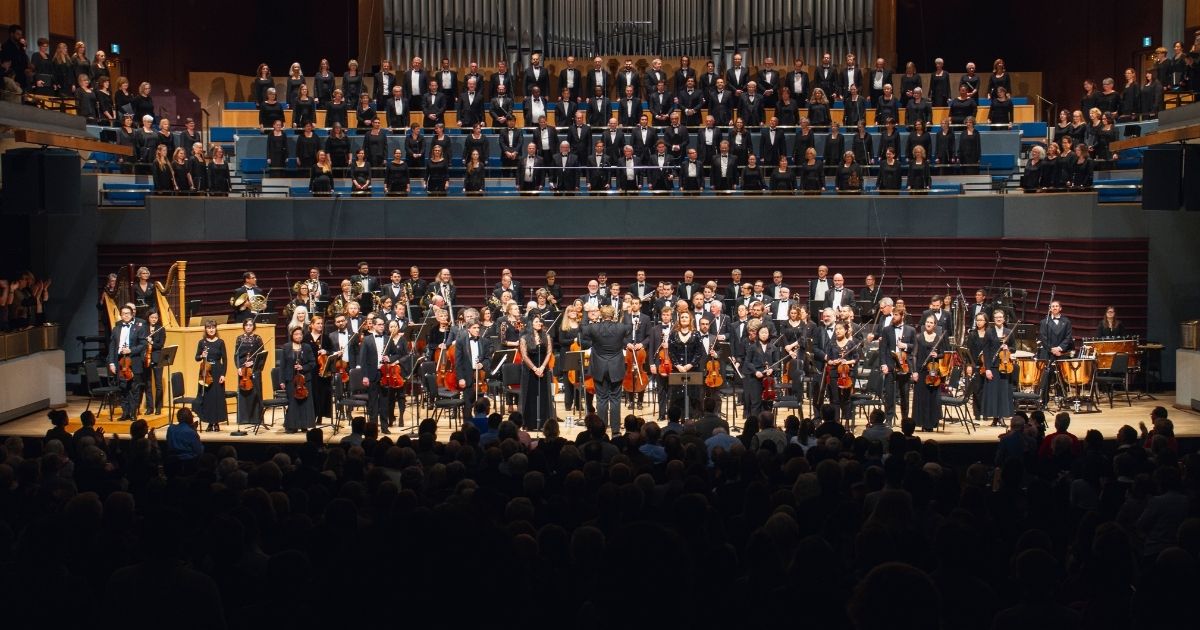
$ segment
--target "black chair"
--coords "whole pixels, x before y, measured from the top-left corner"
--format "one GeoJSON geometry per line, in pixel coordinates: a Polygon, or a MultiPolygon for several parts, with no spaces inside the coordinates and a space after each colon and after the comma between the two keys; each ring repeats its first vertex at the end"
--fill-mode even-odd
{"type": "Polygon", "coordinates": [[[170,376],[171,392],[171,397],[169,403],[171,414],[170,420],[175,416],[174,411],[177,404],[181,407],[188,405],[195,406],[197,398],[186,395],[185,391],[184,378],[182,372],[172,372],[170,376]]]}
{"type": "MultiPolygon", "coordinates": [[[[288,401],[285,390],[278,387],[281,378],[279,368],[272,368],[271,373],[271,381],[275,386],[273,398],[263,398],[264,418],[268,409],[270,412],[270,421],[267,425],[272,428],[275,426],[275,415],[281,409],[286,410],[288,405],[288,401]]],[[[255,432],[260,428],[256,425],[255,432]]]]}
{"type": "Polygon", "coordinates": [[[460,392],[452,392],[437,385],[437,374],[432,365],[422,365],[423,372],[422,377],[427,397],[427,403],[433,410],[433,418],[436,422],[442,410],[447,410],[452,430],[456,420],[461,427],[461,416],[464,400],[460,392]]]}
{"type": "Polygon", "coordinates": [[[514,364],[507,364],[501,367],[500,389],[500,393],[503,398],[502,402],[507,402],[507,395],[519,396],[523,366],[514,364]]]}
{"type": "Polygon", "coordinates": [[[355,411],[360,409],[365,412],[368,407],[368,400],[353,395],[353,389],[356,371],[358,375],[358,384],[361,389],[361,371],[356,368],[351,370],[349,382],[344,382],[336,376],[331,380],[331,387],[334,407],[332,423],[333,435],[337,434],[343,420],[348,424],[350,419],[355,416],[355,411]]]}
{"type": "MultiPolygon", "coordinates": [[[[943,395],[941,399],[942,409],[942,425],[943,431],[948,422],[960,422],[968,433],[977,428],[974,419],[970,401],[977,392],[977,379],[968,379],[967,385],[961,388],[958,396],[949,396],[943,395]],[[953,410],[955,417],[951,418],[947,410],[953,410]]],[[[952,372],[950,378],[951,383],[959,383],[960,369],[956,367],[952,372]]]]}
{"type": "Polygon", "coordinates": [[[106,404],[110,410],[110,422],[115,412],[114,402],[120,392],[120,386],[109,383],[99,375],[96,362],[84,362],[85,374],[87,381],[88,394],[89,398],[85,410],[89,410],[91,402],[97,399],[101,401],[95,416],[99,417],[106,404]]]}
{"type": "Polygon", "coordinates": [[[1121,388],[1121,392],[1125,395],[1127,406],[1132,406],[1132,399],[1129,389],[1130,381],[1129,356],[1125,353],[1115,353],[1111,367],[1096,378],[1097,385],[1103,390],[1104,386],[1108,386],[1107,392],[1111,410],[1118,384],[1121,388]]]}
{"type": "Polygon", "coordinates": [[[877,368],[860,372],[855,385],[859,385],[851,396],[851,417],[850,426],[854,427],[861,408],[864,414],[869,414],[869,410],[875,408],[882,408],[883,402],[879,392],[882,386],[881,375],[877,368]]]}

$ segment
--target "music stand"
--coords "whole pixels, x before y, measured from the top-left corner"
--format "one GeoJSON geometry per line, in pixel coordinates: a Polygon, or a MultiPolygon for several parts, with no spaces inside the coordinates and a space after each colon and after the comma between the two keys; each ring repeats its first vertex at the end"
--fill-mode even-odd
{"type": "MultiPolygon", "coordinates": [[[[573,412],[580,411],[580,400],[586,393],[584,367],[584,362],[587,351],[581,350],[579,351],[566,351],[562,352],[563,360],[562,370],[565,378],[571,373],[576,373],[575,396],[572,404],[572,408],[568,410],[573,412]]],[[[567,418],[577,425],[579,424],[578,419],[573,415],[569,415],[567,418]]]]}
{"type": "Polygon", "coordinates": [[[174,364],[178,351],[178,345],[166,346],[152,352],[152,370],[154,366],[163,368],[167,377],[164,382],[165,388],[169,391],[167,401],[172,400],[174,392],[170,389],[170,369],[174,364]]]}
{"type": "Polygon", "coordinates": [[[668,377],[668,386],[683,386],[685,402],[684,415],[685,419],[691,420],[690,409],[690,396],[689,387],[703,383],[703,374],[700,372],[672,372],[668,377]]]}
{"type": "Polygon", "coordinates": [[[810,318],[814,321],[820,321],[819,315],[820,311],[825,307],[825,300],[817,300],[808,300],[807,305],[810,318]]]}

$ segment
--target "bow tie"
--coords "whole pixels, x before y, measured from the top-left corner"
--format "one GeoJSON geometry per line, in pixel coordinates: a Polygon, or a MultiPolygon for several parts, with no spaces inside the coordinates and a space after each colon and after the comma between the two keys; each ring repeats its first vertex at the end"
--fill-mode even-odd
{"type": "Polygon", "coordinates": [[[471,338],[470,336],[470,341],[475,342],[477,342],[479,338],[474,336],[472,336],[471,338]]]}
{"type": "Polygon", "coordinates": [[[377,339],[383,339],[385,335],[381,334],[376,334],[373,336],[377,339]]]}

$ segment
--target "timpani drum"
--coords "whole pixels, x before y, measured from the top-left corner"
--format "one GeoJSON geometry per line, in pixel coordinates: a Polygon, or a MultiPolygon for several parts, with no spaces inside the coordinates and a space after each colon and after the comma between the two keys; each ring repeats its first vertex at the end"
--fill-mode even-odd
{"type": "Polygon", "coordinates": [[[1031,357],[1017,358],[1018,374],[1018,385],[1019,391],[1027,393],[1035,393],[1039,390],[1042,379],[1048,364],[1047,360],[1038,360],[1031,357]]]}
{"type": "Polygon", "coordinates": [[[1096,360],[1092,358],[1077,358],[1075,359],[1061,359],[1057,361],[1058,370],[1063,384],[1070,387],[1087,388],[1092,384],[1096,367],[1096,360]]]}

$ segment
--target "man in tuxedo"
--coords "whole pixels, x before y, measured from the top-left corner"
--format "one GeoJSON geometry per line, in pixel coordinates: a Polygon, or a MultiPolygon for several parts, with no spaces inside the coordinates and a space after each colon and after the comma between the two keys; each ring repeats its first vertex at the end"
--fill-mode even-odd
{"type": "Polygon", "coordinates": [[[579,107],[578,103],[570,97],[568,89],[562,87],[560,98],[552,104],[552,109],[555,114],[555,125],[564,127],[570,124],[574,119],[574,115],[579,107]]]}
{"type": "Polygon", "coordinates": [[[387,105],[387,101],[392,97],[392,89],[396,82],[396,77],[392,69],[391,61],[386,59],[381,62],[380,70],[374,75],[373,95],[372,95],[375,105],[377,111],[382,111],[387,105]]]}
{"type": "Polygon", "coordinates": [[[856,85],[860,94],[864,92],[864,80],[862,69],[856,65],[856,56],[852,53],[847,53],[846,58],[846,63],[842,70],[837,75],[838,84],[837,91],[839,98],[846,98],[849,94],[849,89],[850,85],[856,85]]]}
{"type": "Polygon", "coordinates": [[[615,79],[616,94],[621,97],[627,94],[626,88],[630,87],[634,87],[634,96],[640,98],[641,95],[637,91],[639,87],[639,78],[637,70],[634,68],[632,59],[626,59],[623,64],[622,68],[617,72],[615,79]]]}
{"type": "Polygon", "coordinates": [[[697,194],[703,190],[704,186],[704,164],[699,159],[696,147],[687,147],[687,155],[681,163],[679,169],[680,189],[686,193],[697,194]]]}
{"type": "Polygon", "coordinates": [[[844,277],[839,273],[833,275],[833,288],[826,293],[826,300],[825,304],[827,308],[839,309],[843,306],[854,306],[855,296],[853,290],[844,286],[844,277]]]}
{"type": "Polygon", "coordinates": [[[745,91],[750,79],[750,72],[742,65],[743,57],[741,53],[735,53],[732,58],[732,64],[725,74],[725,81],[735,96],[740,97],[745,91]]]}
{"type": "Polygon", "coordinates": [[[456,98],[459,92],[459,80],[456,70],[451,67],[449,58],[442,58],[440,62],[440,68],[435,72],[431,78],[437,82],[437,91],[442,95],[448,109],[454,108],[456,98]]]}
{"type": "Polygon", "coordinates": [[[643,314],[650,314],[650,304],[655,295],[656,287],[647,281],[646,271],[638,269],[635,274],[635,281],[629,284],[630,292],[634,298],[639,300],[640,304],[640,309],[643,314]]]}
{"type": "Polygon", "coordinates": [[[656,152],[645,160],[645,165],[649,167],[648,172],[648,178],[651,190],[658,191],[673,191],[676,164],[674,160],[666,150],[666,142],[660,138],[656,143],[656,152]]]}
{"type": "Polygon", "coordinates": [[[578,300],[582,302],[585,307],[589,306],[600,307],[609,304],[609,297],[601,290],[599,281],[594,279],[589,281],[587,286],[588,292],[580,296],[578,300]]]}
{"type": "Polygon", "coordinates": [[[478,89],[476,79],[472,78],[467,80],[467,89],[458,100],[457,122],[460,128],[471,128],[477,123],[484,124],[484,101],[482,93],[478,89]]]}
{"type": "Polygon", "coordinates": [[[817,278],[809,281],[809,294],[808,299],[810,303],[815,302],[823,308],[828,292],[833,286],[828,277],[829,268],[825,265],[819,265],[817,274],[817,278]]]}
{"type": "Polygon", "coordinates": [[[759,91],[764,101],[764,106],[770,108],[775,107],[777,100],[777,94],[781,77],[779,73],[774,67],[774,60],[770,56],[763,59],[763,66],[760,70],[755,80],[759,91]]]}
{"type": "Polygon", "coordinates": [[[908,374],[901,374],[898,369],[901,365],[899,361],[900,352],[907,352],[907,370],[910,374],[916,372],[918,359],[915,355],[916,345],[916,329],[904,323],[904,318],[898,311],[894,311],[889,319],[880,326],[879,347],[880,372],[884,375],[883,388],[883,397],[884,409],[889,424],[894,424],[896,416],[895,411],[896,394],[899,393],[901,420],[907,422],[909,415],[909,396],[911,379],[908,374]]]}
{"type": "Polygon", "coordinates": [[[489,80],[490,93],[489,97],[494,98],[500,93],[499,88],[503,86],[507,94],[511,97],[515,98],[515,89],[513,77],[508,70],[507,62],[503,60],[497,61],[497,71],[492,74],[489,80]]]}
{"type": "Polygon", "coordinates": [[[601,134],[601,140],[604,144],[607,157],[612,165],[616,165],[623,155],[624,146],[627,144],[624,132],[619,128],[617,118],[613,117],[607,121],[607,129],[601,134]]]}
{"type": "Polygon", "coordinates": [[[407,304],[403,300],[406,287],[402,280],[402,275],[398,269],[392,269],[390,276],[390,283],[383,286],[383,297],[392,299],[394,305],[401,304],[399,305],[407,304]]]}
{"type": "Polygon", "coordinates": [[[604,93],[605,87],[597,84],[593,89],[593,94],[592,98],[588,99],[588,109],[587,113],[588,123],[593,127],[600,128],[605,126],[611,116],[612,102],[604,93]]]}
{"type": "Polygon", "coordinates": [[[611,79],[603,65],[604,59],[600,56],[593,57],[593,68],[588,71],[586,75],[586,88],[588,94],[603,96],[607,98],[610,92],[610,87],[611,79]],[[599,92],[595,91],[597,87],[601,88],[599,92]]]}
{"type": "Polygon", "coordinates": [[[870,71],[867,78],[868,80],[870,100],[872,105],[877,105],[879,99],[883,94],[883,86],[892,84],[893,72],[887,68],[885,59],[881,57],[875,60],[874,66],[870,71]]]}
{"type": "Polygon", "coordinates": [[[675,101],[682,113],[685,126],[690,127],[697,127],[701,125],[702,110],[705,106],[705,100],[703,92],[696,88],[696,78],[688,78],[685,87],[676,94],[675,101]]]}
{"type": "Polygon", "coordinates": [[[722,130],[716,127],[716,118],[711,114],[705,116],[704,125],[697,133],[697,155],[699,160],[707,167],[718,152],[722,139],[722,130]]]}
{"type": "Polygon", "coordinates": [[[695,276],[694,271],[690,270],[686,270],[683,274],[683,280],[676,286],[676,293],[680,298],[690,302],[694,294],[701,292],[701,285],[694,280],[695,276]]]}
{"type": "Polygon", "coordinates": [[[632,145],[627,144],[623,147],[621,156],[615,163],[613,167],[613,173],[617,180],[617,188],[624,192],[635,192],[640,191],[644,175],[643,171],[639,168],[642,164],[640,159],[636,156],[632,145]]]}
{"type": "Polygon", "coordinates": [[[986,302],[986,292],[982,289],[977,289],[974,295],[974,303],[968,308],[968,329],[974,329],[975,318],[982,313],[986,319],[991,320],[991,310],[989,306],[986,302]]]}
{"type": "Polygon", "coordinates": [[[769,119],[767,127],[763,128],[760,133],[760,164],[769,167],[777,165],[781,156],[787,156],[786,138],[784,132],[777,128],[779,122],[777,117],[773,116],[769,119]]]}
{"type": "Polygon", "coordinates": [[[483,74],[479,70],[478,62],[472,61],[469,64],[467,73],[462,78],[464,84],[472,78],[476,78],[476,84],[477,88],[481,93],[484,92],[485,78],[483,74]]]}
{"type": "Polygon", "coordinates": [[[658,140],[658,130],[649,125],[649,116],[646,114],[642,114],[638,122],[638,126],[630,132],[630,143],[633,147],[635,153],[639,159],[644,161],[648,159],[652,151],[658,140]]]}
{"type": "Polygon", "coordinates": [[[358,350],[355,366],[362,373],[362,386],[367,389],[368,399],[368,419],[378,424],[382,433],[390,433],[385,419],[388,396],[386,390],[381,386],[382,364],[399,360],[399,349],[394,346],[390,347],[385,332],[385,319],[381,316],[376,316],[371,321],[370,333],[366,335],[358,350]]]}
{"type": "Polygon", "coordinates": [[[736,95],[726,89],[726,81],[722,78],[718,78],[713,91],[707,102],[709,112],[715,119],[718,125],[723,127],[729,125],[732,119],[733,113],[736,109],[738,104],[736,95]]]}
{"type": "Polygon", "coordinates": [[[386,121],[389,128],[394,130],[403,129],[407,129],[410,121],[410,111],[408,101],[403,95],[402,84],[397,84],[392,87],[391,93],[391,97],[387,99],[385,105],[386,121]]]}
{"type": "Polygon", "coordinates": [[[771,303],[770,310],[770,318],[779,325],[789,319],[789,312],[794,303],[791,299],[791,294],[790,289],[785,284],[775,293],[776,297],[771,303]]]}
{"type": "MultiPolygon", "coordinates": [[[[1072,324],[1069,318],[1061,315],[1062,309],[1061,304],[1057,299],[1050,303],[1050,315],[1042,320],[1039,325],[1039,341],[1038,358],[1052,362],[1067,357],[1073,348],[1073,341],[1072,324]]],[[[1047,369],[1043,376],[1041,389],[1043,407],[1048,401],[1049,391],[1048,382],[1049,376],[1052,370],[1047,369]]]]}
{"type": "Polygon", "coordinates": [[[523,110],[526,127],[532,127],[538,124],[539,120],[547,116],[550,110],[550,106],[543,97],[540,87],[533,85],[530,94],[524,99],[523,110]]]}
{"type": "Polygon", "coordinates": [[[568,90],[570,99],[577,103],[582,102],[584,93],[583,91],[582,72],[575,67],[576,57],[569,55],[566,60],[566,67],[559,73],[558,82],[558,86],[560,90],[568,90]]]}
{"type": "Polygon", "coordinates": [[[711,171],[711,180],[710,184],[713,190],[722,191],[731,191],[735,189],[738,183],[739,166],[737,157],[730,153],[729,140],[721,140],[718,153],[714,156],[710,167],[711,171]]]}
{"type": "Polygon", "coordinates": [[[814,87],[820,88],[831,101],[835,98],[838,83],[837,76],[837,69],[833,66],[831,53],[825,52],[822,56],[821,63],[817,68],[813,77],[814,87]]]}
{"type": "Polygon", "coordinates": [[[116,377],[120,389],[122,412],[121,421],[131,421],[136,419],[141,393],[142,375],[149,327],[143,321],[134,318],[134,308],[130,305],[123,305],[120,310],[120,321],[111,332],[108,347],[108,367],[110,374],[116,377]],[[131,364],[132,378],[126,379],[121,376],[120,359],[128,356],[131,364]]]}
{"type": "Polygon", "coordinates": [[[586,121],[585,112],[581,110],[574,111],[573,122],[567,130],[567,140],[570,144],[573,152],[581,164],[585,161],[592,147],[592,130],[586,121]]]}
{"type": "Polygon", "coordinates": [[[309,286],[310,294],[314,301],[326,301],[331,298],[329,286],[326,282],[320,279],[320,270],[316,267],[310,267],[308,271],[308,277],[304,282],[309,286]]]}
{"type": "Polygon", "coordinates": [[[427,128],[431,128],[444,121],[444,115],[447,108],[445,96],[438,91],[436,81],[431,80],[428,84],[426,92],[421,98],[421,110],[423,114],[423,126],[427,128]]]}
{"type": "Polygon", "coordinates": [[[741,291],[742,277],[742,271],[738,268],[733,268],[730,273],[730,281],[726,286],[723,293],[723,298],[726,310],[731,315],[736,312],[736,303],[741,291]]]}
{"type": "Polygon", "coordinates": [[[230,323],[241,323],[246,319],[254,317],[258,313],[253,310],[253,298],[258,295],[264,295],[263,291],[258,288],[256,275],[252,272],[248,271],[243,273],[243,285],[234,290],[233,298],[234,302],[233,310],[230,319],[230,323]],[[244,300],[240,299],[245,296],[244,300]]]}
{"type": "Polygon", "coordinates": [[[675,109],[675,100],[673,96],[666,91],[666,84],[665,79],[657,82],[654,87],[650,90],[651,94],[648,98],[648,104],[652,119],[652,123],[656,126],[664,126],[669,123],[671,114],[675,109]]]}
{"type": "Polygon", "coordinates": [[[515,121],[514,110],[514,100],[508,93],[508,87],[502,85],[497,88],[496,95],[490,100],[490,112],[493,123],[493,127],[502,127],[507,126],[510,120],[515,121]]]}
{"type": "Polygon", "coordinates": [[[585,163],[587,167],[586,177],[589,192],[597,192],[606,191],[611,188],[611,164],[605,150],[605,144],[601,139],[593,144],[593,151],[587,158],[585,163]]]}
{"type": "Polygon", "coordinates": [[[480,394],[478,385],[482,374],[482,379],[486,381],[491,371],[492,344],[490,340],[480,335],[480,322],[472,321],[465,326],[467,334],[459,336],[456,342],[456,352],[455,365],[458,384],[463,393],[464,403],[467,407],[472,407],[480,394]]]}
{"type": "Polygon", "coordinates": [[[643,77],[643,84],[642,93],[646,95],[649,101],[649,96],[655,92],[658,83],[664,83],[664,88],[668,80],[668,76],[663,69],[663,63],[661,58],[654,58],[651,63],[650,69],[647,70],[643,77]]]}
{"type": "Polygon", "coordinates": [[[503,292],[507,291],[515,299],[520,300],[523,294],[521,282],[513,279],[511,270],[507,268],[501,270],[501,280],[495,284],[492,292],[494,297],[499,298],[503,292]]]}
{"type": "Polygon", "coordinates": [[[541,64],[541,56],[538,52],[531,55],[531,66],[525,70],[524,77],[524,92],[527,96],[532,93],[532,88],[536,86],[540,89],[541,94],[549,94],[549,73],[541,64]]]}
{"type": "Polygon", "coordinates": [[[747,127],[757,127],[762,125],[764,114],[764,98],[757,92],[758,87],[756,81],[751,81],[747,83],[744,93],[739,97],[738,108],[739,116],[747,127]]]}
{"type": "Polygon", "coordinates": [[[423,60],[419,57],[414,57],[411,62],[410,68],[406,70],[402,79],[404,88],[408,95],[410,111],[421,110],[423,97],[428,89],[430,79],[428,75],[423,69],[423,60]]]}
{"type": "Polygon", "coordinates": [[[789,88],[798,108],[806,108],[808,104],[808,95],[811,90],[810,80],[807,72],[803,70],[804,62],[802,58],[798,58],[794,60],[794,68],[785,77],[783,84],[789,88]]]}
{"type": "Polygon", "coordinates": [[[537,126],[533,131],[533,140],[537,145],[538,150],[544,162],[548,163],[550,159],[559,145],[557,133],[556,129],[548,124],[547,117],[543,114],[537,120],[537,126]]]}
{"type": "Polygon", "coordinates": [[[942,296],[938,295],[933,295],[930,300],[930,307],[922,313],[920,320],[922,322],[931,315],[935,318],[938,332],[949,332],[951,325],[951,319],[948,311],[944,308],[942,296]]]}
{"type": "Polygon", "coordinates": [[[378,278],[370,274],[369,265],[366,261],[362,261],[357,264],[357,269],[358,273],[353,275],[349,278],[353,287],[357,285],[361,293],[358,300],[362,312],[367,313],[372,311],[374,305],[373,292],[380,289],[380,282],[378,278]]]}
{"type": "MultiPolygon", "coordinates": [[[[358,347],[356,343],[357,337],[350,329],[347,314],[339,314],[334,319],[335,328],[326,335],[328,341],[327,346],[330,360],[339,359],[344,360],[350,365],[358,360],[358,347]]],[[[332,366],[326,369],[333,370],[332,366]]]]}
{"type": "Polygon", "coordinates": [[[579,190],[579,175],[578,170],[579,162],[577,156],[571,152],[571,146],[569,142],[564,140],[559,144],[559,151],[552,159],[550,163],[550,188],[556,192],[563,193],[573,193],[579,190]]]}
{"type": "Polygon", "coordinates": [[[586,340],[590,342],[591,350],[590,374],[595,384],[597,407],[597,411],[602,419],[606,420],[614,435],[620,431],[620,401],[625,368],[623,351],[634,347],[631,337],[632,325],[615,322],[615,312],[612,306],[607,305],[600,308],[601,322],[594,324],[585,324],[581,330],[581,341],[586,340]]]}
{"type": "Polygon", "coordinates": [[[517,168],[517,186],[519,191],[526,192],[540,191],[544,185],[545,173],[543,169],[543,159],[538,155],[537,146],[534,142],[529,142],[526,146],[526,154],[519,161],[517,168]]]}
{"type": "Polygon", "coordinates": [[[635,87],[632,85],[625,85],[623,91],[623,95],[618,104],[618,121],[622,127],[631,127],[636,124],[642,118],[642,104],[640,99],[635,95],[635,87]]]}
{"type": "Polygon", "coordinates": [[[499,133],[499,145],[501,157],[501,164],[506,173],[516,166],[524,144],[521,129],[517,128],[515,117],[508,117],[505,129],[499,133]]]}

